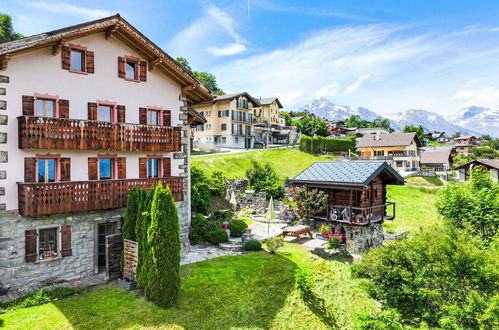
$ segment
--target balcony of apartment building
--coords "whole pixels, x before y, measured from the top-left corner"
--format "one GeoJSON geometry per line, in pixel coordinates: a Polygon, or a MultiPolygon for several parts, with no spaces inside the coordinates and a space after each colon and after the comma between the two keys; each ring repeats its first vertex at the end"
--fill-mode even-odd
{"type": "Polygon", "coordinates": [[[232,110],[231,113],[231,120],[235,122],[237,122],[249,124],[253,124],[254,122],[254,118],[252,113],[250,113],[242,111],[232,110]]]}
{"type": "Polygon", "coordinates": [[[181,128],[177,127],[123,123],[106,121],[71,119],[32,116],[19,116],[18,121],[19,149],[53,149],[76,150],[97,150],[130,151],[174,152],[181,150],[181,139],[182,133],[181,128]]]}
{"type": "Polygon", "coordinates": [[[250,137],[254,136],[254,134],[252,126],[239,124],[232,124],[232,129],[231,131],[232,135],[237,135],[241,136],[250,137]]]}

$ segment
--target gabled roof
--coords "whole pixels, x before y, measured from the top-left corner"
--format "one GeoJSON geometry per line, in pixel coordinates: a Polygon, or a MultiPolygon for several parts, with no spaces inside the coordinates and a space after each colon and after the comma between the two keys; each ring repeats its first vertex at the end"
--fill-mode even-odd
{"type": "Polygon", "coordinates": [[[385,174],[385,183],[390,184],[403,184],[404,180],[387,162],[367,161],[327,161],[323,162],[316,162],[288,182],[293,183],[313,183],[321,185],[366,186],[376,177],[382,173],[385,174]]]}
{"type": "Polygon", "coordinates": [[[472,161],[457,167],[456,168],[456,169],[467,168],[470,164],[474,163],[477,164],[481,164],[494,168],[499,169],[499,159],[476,159],[472,161]]]}
{"type": "Polygon", "coordinates": [[[449,150],[447,151],[432,152],[426,151],[421,153],[421,158],[420,163],[423,164],[449,164],[449,160],[451,155],[451,151],[449,150]]]}
{"type": "Polygon", "coordinates": [[[277,97],[271,97],[269,98],[260,98],[259,101],[260,105],[269,105],[273,103],[275,100],[278,105],[279,108],[284,108],[277,97]]]}
{"type": "Polygon", "coordinates": [[[421,143],[416,133],[415,132],[407,133],[403,133],[397,132],[396,133],[373,135],[367,135],[363,136],[357,144],[355,148],[368,147],[386,147],[405,146],[409,145],[415,140],[417,146],[421,148],[421,143]]]}
{"type": "Polygon", "coordinates": [[[150,69],[158,69],[182,87],[182,94],[187,97],[188,103],[196,103],[208,100],[212,98],[211,91],[205,86],[192,74],[184,68],[165,52],[135,28],[118,14],[116,15],[80,24],[56,30],[35,35],[25,38],[0,44],[0,63],[7,63],[11,57],[23,53],[46,47],[52,47],[53,54],[58,54],[62,45],[72,40],[97,33],[103,33],[103,38],[116,38],[137,52],[148,62],[150,69]]]}
{"type": "Polygon", "coordinates": [[[220,101],[232,101],[232,100],[241,96],[245,96],[252,102],[254,106],[260,106],[260,104],[259,100],[253,97],[246,92],[241,92],[239,93],[234,93],[217,96],[216,96],[211,100],[199,103],[199,104],[203,104],[216,103],[220,101]]]}
{"type": "Polygon", "coordinates": [[[188,121],[189,125],[193,126],[197,125],[201,125],[207,122],[206,118],[201,114],[200,113],[189,106],[188,109],[188,121]]]}

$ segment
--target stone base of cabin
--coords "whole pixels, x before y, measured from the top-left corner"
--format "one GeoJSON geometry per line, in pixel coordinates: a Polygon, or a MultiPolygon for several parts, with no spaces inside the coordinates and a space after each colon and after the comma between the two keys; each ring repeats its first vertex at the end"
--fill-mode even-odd
{"type": "Polygon", "coordinates": [[[384,238],[383,223],[373,223],[368,226],[362,226],[339,223],[314,220],[313,223],[313,227],[317,230],[323,225],[329,226],[334,231],[342,232],[345,235],[347,248],[350,253],[356,254],[366,252],[374,248],[382,246],[384,238]]]}
{"type": "MultiPolygon", "coordinates": [[[[105,271],[105,267],[98,266],[98,232],[99,224],[116,222],[116,232],[120,232],[124,209],[115,209],[107,210],[60,214],[47,216],[23,217],[16,210],[8,211],[0,211],[0,287],[16,289],[38,285],[44,285],[83,278],[105,271]],[[57,257],[53,259],[30,262],[25,262],[25,231],[31,229],[40,229],[60,226],[67,225],[71,226],[71,243],[72,255],[67,257],[57,257]]],[[[189,227],[187,202],[176,202],[180,221],[181,239],[183,250],[190,248],[188,237],[189,227]]]]}

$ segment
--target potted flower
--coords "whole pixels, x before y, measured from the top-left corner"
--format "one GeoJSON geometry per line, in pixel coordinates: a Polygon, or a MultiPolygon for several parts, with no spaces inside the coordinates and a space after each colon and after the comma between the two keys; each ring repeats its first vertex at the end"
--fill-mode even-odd
{"type": "Polygon", "coordinates": [[[344,237],[342,236],[344,235],[337,231],[333,231],[335,232],[329,232],[324,234],[324,236],[328,242],[326,248],[329,249],[338,249],[343,242],[344,237]]]}

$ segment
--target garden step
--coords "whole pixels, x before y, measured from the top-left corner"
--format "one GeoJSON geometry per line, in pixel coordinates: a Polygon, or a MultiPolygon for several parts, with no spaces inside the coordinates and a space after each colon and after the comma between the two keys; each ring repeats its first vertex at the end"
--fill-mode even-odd
{"type": "Polygon", "coordinates": [[[237,238],[231,237],[229,237],[228,242],[229,243],[234,245],[240,244],[238,245],[242,244],[242,238],[238,237],[237,238]]]}
{"type": "Polygon", "coordinates": [[[223,243],[222,243],[220,243],[219,246],[222,250],[229,251],[242,251],[242,247],[243,248],[242,244],[223,243]]]}

